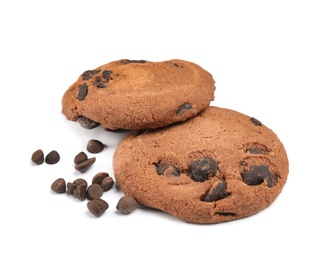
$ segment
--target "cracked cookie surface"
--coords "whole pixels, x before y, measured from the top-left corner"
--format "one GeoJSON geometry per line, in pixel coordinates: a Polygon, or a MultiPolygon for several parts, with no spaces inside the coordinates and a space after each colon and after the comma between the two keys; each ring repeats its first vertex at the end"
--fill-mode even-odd
{"type": "Polygon", "coordinates": [[[288,160],[285,148],[275,133],[256,119],[235,111],[211,106],[197,116],[182,123],[178,123],[171,126],[156,130],[147,130],[143,132],[129,135],[120,142],[114,154],[113,161],[114,172],[117,183],[125,194],[133,196],[140,204],[167,212],[186,222],[195,223],[218,223],[238,219],[252,215],[268,207],[279,195],[286,182],[288,174],[288,160]]]}
{"type": "Polygon", "coordinates": [[[177,59],[160,62],[154,62],[142,60],[130,60],[124,59],[111,62],[92,70],[87,70],[81,74],[77,80],[64,94],[62,100],[62,112],[68,120],[79,122],[82,127],[91,129],[100,125],[107,129],[126,129],[133,130],[163,127],[173,123],[187,120],[207,108],[214,97],[215,83],[211,74],[195,63],[177,59]]]}

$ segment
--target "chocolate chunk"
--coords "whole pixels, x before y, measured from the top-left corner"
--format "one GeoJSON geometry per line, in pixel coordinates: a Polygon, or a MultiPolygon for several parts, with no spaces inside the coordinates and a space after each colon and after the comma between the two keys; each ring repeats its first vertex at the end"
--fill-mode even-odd
{"type": "Polygon", "coordinates": [[[99,217],[107,210],[109,206],[107,202],[105,200],[99,199],[96,199],[92,200],[87,203],[87,207],[88,209],[94,216],[99,217]]]}
{"type": "Polygon", "coordinates": [[[87,171],[92,165],[93,164],[95,163],[96,159],[97,158],[93,157],[91,158],[90,158],[80,163],[75,165],[75,169],[80,172],[83,173],[87,171]]]}
{"type": "Polygon", "coordinates": [[[86,149],[87,149],[87,151],[94,154],[102,152],[105,146],[101,141],[93,139],[92,139],[88,141],[86,149]]]}
{"type": "Polygon", "coordinates": [[[124,214],[128,214],[130,213],[137,208],[138,204],[134,197],[129,195],[124,195],[126,196],[121,197],[118,202],[116,206],[116,208],[120,213],[124,214]]]}
{"type": "Polygon", "coordinates": [[[75,156],[74,161],[75,164],[78,164],[88,159],[88,158],[85,152],[82,151],[80,152],[75,156]]]}
{"type": "Polygon", "coordinates": [[[217,162],[211,158],[209,157],[204,157],[199,159],[192,162],[189,167],[188,171],[190,175],[193,180],[198,182],[202,182],[210,178],[211,177],[215,176],[218,168],[217,162]]]}
{"type": "Polygon", "coordinates": [[[88,93],[88,87],[86,83],[84,83],[80,85],[78,93],[78,99],[80,100],[84,100],[88,93]]]}
{"type": "Polygon", "coordinates": [[[66,183],[64,179],[63,178],[59,178],[57,179],[53,182],[51,186],[51,190],[57,193],[65,193],[66,191],[66,183]]]}
{"type": "Polygon", "coordinates": [[[83,80],[87,80],[91,78],[91,77],[96,74],[101,70],[88,70],[84,72],[83,71],[83,75],[82,73],[83,80]]]}
{"type": "Polygon", "coordinates": [[[93,183],[95,184],[91,184],[87,189],[87,195],[88,199],[97,199],[102,197],[103,193],[103,189],[99,184],[93,183]]]}
{"type": "Polygon", "coordinates": [[[226,182],[224,181],[220,182],[215,182],[210,189],[204,196],[202,199],[202,201],[208,202],[215,201],[225,198],[229,195],[228,194],[226,191],[226,182]]]}
{"type": "Polygon", "coordinates": [[[244,171],[242,174],[242,178],[245,183],[252,186],[259,185],[265,180],[267,181],[267,186],[272,188],[275,184],[275,180],[272,174],[269,169],[269,166],[265,165],[259,165],[257,166],[251,166],[250,170],[248,171],[244,171]]]}
{"type": "Polygon", "coordinates": [[[97,86],[97,88],[106,88],[106,86],[102,83],[98,83],[97,86]]]}
{"type": "Polygon", "coordinates": [[[32,162],[38,165],[42,164],[44,161],[44,154],[42,150],[40,149],[36,150],[32,155],[31,158],[32,162]]]}
{"type": "Polygon", "coordinates": [[[52,150],[51,152],[47,154],[45,158],[45,162],[48,164],[54,164],[58,163],[60,159],[60,155],[59,154],[56,150],[52,150]]]}
{"type": "Polygon", "coordinates": [[[251,122],[255,125],[258,126],[262,126],[262,123],[258,120],[256,118],[252,117],[251,119],[250,117],[251,122]]]}
{"type": "Polygon", "coordinates": [[[177,169],[177,168],[171,165],[164,163],[160,163],[156,165],[156,170],[158,174],[159,175],[163,175],[169,177],[175,177],[180,176],[180,172],[177,169]]]}
{"type": "Polygon", "coordinates": [[[100,123],[93,121],[83,116],[79,116],[77,120],[78,122],[81,126],[82,127],[87,129],[91,129],[95,128],[100,125],[100,123]]]}
{"type": "Polygon", "coordinates": [[[192,107],[189,103],[185,103],[176,111],[176,115],[179,115],[182,111],[187,110],[193,109],[192,108],[192,107]]]}
{"type": "Polygon", "coordinates": [[[107,83],[111,78],[110,77],[112,73],[112,71],[106,70],[105,69],[102,73],[102,77],[106,80],[107,83]]]}

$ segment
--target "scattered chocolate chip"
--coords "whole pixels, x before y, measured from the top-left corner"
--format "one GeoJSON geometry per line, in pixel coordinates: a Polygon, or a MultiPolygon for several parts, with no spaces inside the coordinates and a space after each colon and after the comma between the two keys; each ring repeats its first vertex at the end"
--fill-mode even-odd
{"type": "Polygon", "coordinates": [[[105,146],[101,141],[93,139],[92,139],[88,141],[86,149],[87,149],[87,151],[94,154],[102,152],[105,146]]]}
{"type": "Polygon", "coordinates": [[[103,189],[99,184],[93,183],[95,184],[91,184],[87,189],[87,195],[88,199],[97,199],[102,197],[103,193],[103,189]]]}
{"type": "Polygon", "coordinates": [[[88,87],[86,83],[84,83],[80,85],[78,93],[78,99],[80,100],[84,100],[88,93],[88,87]]]}
{"type": "Polygon", "coordinates": [[[267,181],[267,186],[272,188],[275,184],[275,180],[272,174],[269,169],[269,166],[265,165],[259,165],[257,166],[251,166],[250,170],[248,171],[244,171],[242,174],[242,178],[245,183],[252,186],[259,185],[265,180],[267,181]]]}
{"type": "Polygon", "coordinates": [[[108,173],[104,172],[100,172],[93,177],[92,182],[94,184],[99,184],[102,188],[104,192],[110,190],[112,187],[114,183],[114,180],[110,177],[108,173]]]}
{"type": "Polygon", "coordinates": [[[83,75],[82,73],[83,80],[87,80],[91,78],[91,77],[96,74],[101,70],[88,70],[84,72],[83,71],[83,75]]]}
{"type": "Polygon", "coordinates": [[[99,199],[96,199],[89,201],[87,204],[88,209],[94,216],[99,217],[107,210],[109,206],[107,202],[105,200],[99,199]]]}
{"type": "Polygon", "coordinates": [[[106,86],[102,83],[98,83],[97,86],[97,88],[106,88],[106,86]]]}
{"type": "Polygon", "coordinates": [[[204,157],[199,159],[192,162],[189,167],[188,171],[190,175],[193,180],[198,182],[202,182],[210,178],[211,177],[215,176],[218,168],[217,162],[211,158],[209,157],[204,157]]]}
{"type": "Polygon", "coordinates": [[[134,197],[129,195],[124,195],[126,196],[121,197],[118,202],[116,206],[116,208],[120,213],[124,214],[128,214],[130,213],[137,208],[138,204],[134,197]]]}
{"type": "Polygon", "coordinates": [[[113,186],[114,182],[113,178],[109,176],[110,177],[106,177],[102,180],[101,184],[100,184],[103,189],[104,193],[105,191],[109,191],[113,186]]]}
{"type": "Polygon", "coordinates": [[[258,120],[256,118],[252,117],[251,119],[250,117],[251,122],[255,125],[258,126],[262,126],[262,123],[258,120]]]}
{"type": "Polygon", "coordinates": [[[92,129],[100,125],[100,123],[93,121],[83,116],[79,116],[77,120],[78,122],[81,126],[82,127],[88,129],[92,129]]]}
{"type": "Polygon", "coordinates": [[[85,185],[87,187],[88,184],[86,180],[82,178],[78,178],[74,180],[73,183],[73,184],[78,185],[85,185]]]}
{"type": "Polygon", "coordinates": [[[176,111],[176,115],[179,115],[182,111],[187,110],[193,109],[192,108],[192,107],[189,103],[185,103],[176,111]]]}
{"type": "Polygon", "coordinates": [[[159,175],[163,175],[169,177],[175,177],[180,176],[180,172],[177,169],[177,168],[171,165],[164,163],[160,163],[156,165],[156,170],[158,174],[159,175]]]}
{"type": "Polygon", "coordinates": [[[88,158],[85,152],[82,151],[80,152],[75,156],[74,161],[75,164],[78,164],[88,159],[88,158]]]}
{"type": "Polygon", "coordinates": [[[102,73],[102,77],[106,80],[107,83],[111,78],[110,77],[112,73],[112,71],[106,70],[105,69],[102,73]]]}
{"type": "Polygon", "coordinates": [[[81,201],[84,201],[86,198],[86,192],[87,186],[84,184],[80,184],[78,185],[77,185],[75,189],[73,191],[73,196],[81,201]]]}
{"type": "Polygon", "coordinates": [[[210,202],[219,200],[227,197],[228,195],[228,193],[226,191],[226,182],[224,181],[221,182],[219,181],[213,184],[209,191],[205,194],[201,200],[206,202],[210,202]]]}
{"type": "Polygon", "coordinates": [[[60,159],[60,155],[59,154],[56,150],[52,150],[51,152],[47,154],[45,158],[45,162],[48,164],[54,164],[58,163],[60,159]]]}
{"type": "Polygon", "coordinates": [[[100,185],[101,183],[104,178],[109,177],[109,174],[106,172],[100,172],[95,175],[94,176],[92,180],[92,184],[94,184],[95,183],[100,185]]]}
{"type": "Polygon", "coordinates": [[[96,159],[97,158],[93,157],[91,158],[90,158],[80,163],[75,165],[75,169],[80,172],[83,173],[87,171],[92,165],[93,164],[95,163],[96,159]]]}
{"type": "Polygon", "coordinates": [[[73,183],[69,182],[67,184],[67,194],[69,195],[73,195],[77,198],[81,200],[84,200],[86,196],[87,181],[81,178],[79,178],[75,180],[74,179],[73,183]],[[78,186],[79,188],[77,191],[78,186]],[[82,187],[83,185],[85,187],[82,187]],[[80,185],[81,187],[79,187],[80,185]]]}
{"type": "Polygon", "coordinates": [[[51,190],[57,193],[65,193],[66,191],[66,182],[63,178],[59,178],[57,179],[53,182],[51,186],[51,190]]]}
{"type": "Polygon", "coordinates": [[[44,161],[44,154],[42,150],[40,149],[36,150],[32,155],[31,158],[32,162],[38,165],[42,164],[44,161]]]}

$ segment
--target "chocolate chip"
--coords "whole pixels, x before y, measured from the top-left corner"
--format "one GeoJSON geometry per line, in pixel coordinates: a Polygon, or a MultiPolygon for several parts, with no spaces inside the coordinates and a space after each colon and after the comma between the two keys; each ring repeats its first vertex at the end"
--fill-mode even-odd
{"type": "Polygon", "coordinates": [[[84,184],[80,184],[78,185],[77,185],[75,189],[73,191],[73,196],[81,201],[84,201],[86,198],[86,192],[87,186],[84,184]]]}
{"type": "Polygon", "coordinates": [[[94,184],[95,183],[100,185],[102,181],[104,178],[109,177],[109,174],[106,172],[100,172],[98,173],[94,176],[92,180],[92,184],[94,184]]]}
{"type": "Polygon", "coordinates": [[[250,117],[251,122],[255,125],[258,126],[262,126],[262,123],[258,120],[256,118],[252,117],[251,119],[250,117]]]}
{"type": "Polygon", "coordinates": [[[102,181],[101,183],[101,187],[102,187],[104,192],[107,191],[109,191],[113,186],[114,182],[113,177],[112,179],[109,175],[109,177],[105,177],[102,181]]]}
{"type": "Polygon", "coordinates": [[[87,189],[87,195],[88,199],[97,199],[102,197],[103,193],[103,189],[99,184],[93,183],[95,184],[91,184],[87,189]]]}
{"type": "Polygon", "coordinates": [[[127,60],[126,59],[125,64],[132,63],[146,63],[146,61],[144,60],[127,60]]]}
{"type": "Polygon", "coordinates": [[[47,154],[45,158],[45,162],[48,164],[54,164],[58,163],[60,159],[60,155],[59,154],[56,150],[52,150],[51,152],[47,154]]]}
{"type": "Polygon", "coordinates": [[[193,109],[192,108],[192,107],[189,103],[185,103],[176,111],[176,115],[179,115],[182,111],[187,110],[193,109]]]}
{"type": "Polygon", "coordinates": [[[138,204],[134,197],[129,195],[124,195],[126,196],[121,197],[118,202],[116,206],[116,208],[120,213],[124,214],[128,214],[130,213],[137,208],[138,204]]]}
{"type": "Polygon", "coordinates": [[[65,193],[66,191],[66,183],[64,179],[63,178],[59,178],[57,179],[53,182],[51,186],[51,190],[57,193],[65,193]]]}
{"type": "Polygon", "coordinates": [[[78,122],[81,126],[82,127],[88,129],[92,129],[100,125],[100,123],[93,121],[83,116],[79,116],[77,120],[78,122]]]}
{"type": "Polygon", "coordinates": [[[93,164],[95,163],[96,159],[97,158],[93,157],[91,158],[90,158],[80,163],[75,165],[75,169],[80,172],[83,173],[87,171],[92,165],[93,164]]]}
{"type": "Polygon", "coordinates": [[[114,181],[109,175],[108,173],[104,172],[100,172],[93,177],[92,182],[92,183],[99,184],[102,188],[104,192],[109,190],[113,187],[114,181]]]}
{"type": "Polygon", "coordinates": [[[106,88],[106,86],[102,83],[98,83],[97,86],[97,88],[106,88]]]}
{"type": "Polygon", "coordinates": [[[96,199],[92,200],[87,203],[87,207],[88,209],[94,216],[99,217],[107,210],[109,206],[107,202],[105,200],[99,199],[96,199]]]}
{"type": "Polygon", "coordinates": [[[198,182],[202,182],[210,178],[211,177],[215,176],[218,168],[217,162],[211,158],[209,157],[204,157],[199,159],[192,162],[189,167],[188,171],[190,175],[193,180],[198,182]]]}
{"type": "Polygon", "coordinates": [[[106,70],[105,69],[102,73],[102,77],[106,80],[107,83],[111,78],[110,77],[112,73],[112,71],[106,70]]]}
{"type": "Polygon", "coordinates": [[[91,77],[96,74],[101,70],[88,70],[84,72],[83,72],[82,76],[83,80],[87,80],[91,78],[91,77]]]}
{"type": "Polygon", "coordinates": [[[242,178],[245,183],[252,186],[259,185],[265,180],[267,181],[267,186],[272,188],[275,184],[275,180],[272,174],[269,169],[269,166],[265,165],[259,165],[257,166],[251,166],[250,170],[248,171],[244,171],[242,174],[242,178]]]}
{"type": "Polygon", "coordinates": [[[78,93],[78,99],[80,100],[84,100],[88,93],[88,87],[86,83],[84,83],[80,85],[78,93]]]}
{"type": "Polygon", "coordinates": [[[85,152],[82,151],[80,152],[75,156],[74,161],[75,164],[78,164],[88,159],[88,158],[85,152]]]}
{"type": "Polygon", "coordinates": [[[42,150],[40,149],[36,150],[32,155],[31,158],[32,162],[38,165],[42,164],[44,161],[44,154],[42,150]]]}
{"type": "Polygon", "coordinates": [[[67,194],[69,195],[73,195],[75,188],[76,190],[77,185],[74,184],[70,182],[68,182],[67,185],[67,194]]]}
{"type": "Polygon", "coordinates": [[[79,178],[75,180],[74,179],[73,183],[69,182],[67,184],[67,194],[69,195],[73,195],[77,198],[81,200],[84,200],[86,196],[87,181],[81,178],[79,178]],[[80,187],[79,188],[76,192],[76,190],[78,187],[78,186],[83,186],[85,187],[80,187]]]}
{"type": "Polygon", "coordinates": [[[88,141],[86,149],[87,149],[87,151],[94,154],[102,152],[105,146],[104,145],[101,141],[93,139],[92,139],[88,141]]]}
{"type": "Polygon", "coordinates": [[[73,183],[73,184],[78,185],[83,185],[87,186],[88,184],[86,180],[82,178],[78,178],[74,180],[73,183]]]}
{"type": "Polygon", "coordinates": [[[231,212],[215,212],[215,214],[223,216],[235,216],[238,214],[231,212]]]}
{"type": "Polygon", "coordinates": [[[156,170],[158,174],[159,175],[163,175],[169,177],[175,177],[180,176],[180,172],[177,169],[177,168],[171,165],[164,163],[160,163],[156,165],[156,170]]]}
{"type": "Polygon", "coordinates": [[[213,184],[209,191],[205,194],[201,200],[207,202],[216,201],[227,197],[228,195],[228,193],[226,191],[226,182],[224,181],[220,182],[218,181],[213,184]]]}

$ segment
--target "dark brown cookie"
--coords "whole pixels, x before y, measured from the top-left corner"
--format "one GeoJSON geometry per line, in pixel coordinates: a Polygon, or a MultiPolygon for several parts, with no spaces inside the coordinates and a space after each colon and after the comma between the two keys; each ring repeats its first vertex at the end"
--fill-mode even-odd
{"type": "Polygon", "coordinates": [[[215,107],[209,107],[200,114],[188,121],[157,130],[148,130],[138,135],[130,134],[118,146],[114,155],[113,162],[116,181],[124,193],[134,197],[139,204],[159,209],[169,213],[187,222],[196,223],[218,223],[238,219],[249,216],[258,212],[269,206],[277,197],[286,183],[288,172],[288,158],[284,147],[275,133],[256,119],[232,110],[215,107]]]}
{"type": "Polygon", "coordinates": [[[62,100],[62,111],[68,120],[77,121],[85,128],[93,128],[100,125],[107,129],[128,129],[132,130],[163,127],[173,123],[187,120],[207,108],[214,97],[215,86],[212,75],[196,64],[181,60],[172,60],[160,62],[152,62],[141,60],[119,60],[108,63],[93,70],[86,70],[78,79],[64,94],[62,100]]]}

